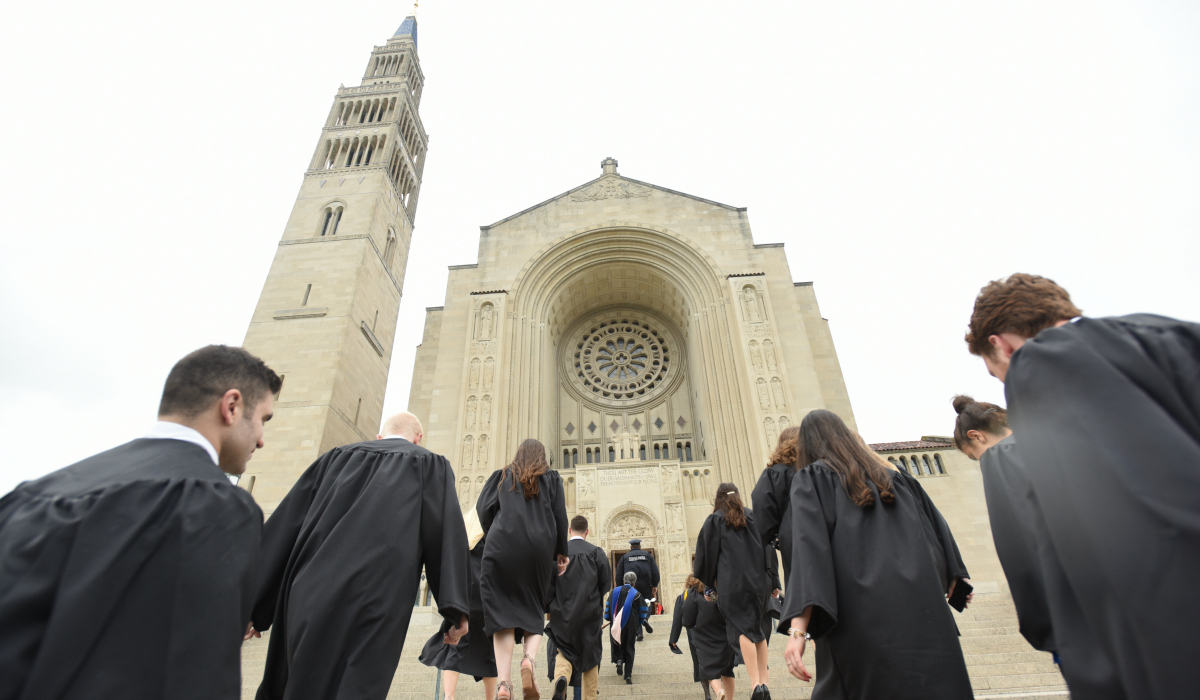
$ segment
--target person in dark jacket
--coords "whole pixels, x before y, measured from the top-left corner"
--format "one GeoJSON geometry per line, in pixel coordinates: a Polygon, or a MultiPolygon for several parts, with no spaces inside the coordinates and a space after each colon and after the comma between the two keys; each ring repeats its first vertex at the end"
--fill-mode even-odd
{"type": "MultiPolygon", "coordinates": [[[[660,572],[652,552],[641,549],[641,540],[636,538],[628,541],[632,550],[623,555],[616,568],[615,575],[618,580],[623,580],[624,573],[631,572],[637,574],[637,588],[642,597],[650,606],[650,614],[654,615],[657,608],[657,591],[660,581],[660,572]]],[[[640,627],[637,634],[640,642],[643,637],[640,627]]]]}
{"type": "Polygon", "coordinates": [[[752,493],[752,501],[755,517],[755,522],[764,544],[776,549],[782,557],[785,583],[790,575],[791,563],[791,533],[789,508],[791,480],[798,467],[800,430],[798,426],[791,426],[781,432],[774,450],[752,493]]]}
{"type": "Polygon", "coordinates": [[[763,629],[772,588],[766,548],[755,525],[752,511],[743,507],[738,487],[731,483],[722,483],[717,489],[713,512],[705,521],[698,535],[694,564],[695,577],[705,584],[725,619],[728,643],[733,647],[740,649],[752,686],[752,700],[770,700],[766,635],[763,629]]]}
{"type": "Polygon", "coordinates": [[[566,688],[571,681],[576,669],[582,674],[581,679],[584,697],[595,700],[598,682],[598,667],[602,658],[602,644],[601,633],[605,593],[611,581],[611,569],[607,555],[602,548],[588,542],[589,523],[586,517],[578,515],[572,519],[568,548],[570,562],[562,575],[552,580],[550,593],[549,622],[546,632],[558,648],[554,664],[554,700],[564,700],[566,688]]]}
{"type": "Polygon", "coordinates": [[[554,577],[564,572],[568,562],[567,521],[562,480],[557,472],[549,471],[544,446],[536,440],[528,439],[521,443],[512,462],[501,470],[494,472],[481,491],[476,507],[486,539],[481,570],[480,584],[486,634],[492,635],[499,680],[496,700],[512,698],[511,665],[514,643],[522,641],[525,653],[520,665],[523,695],[526,700],[539,698],[534,669],[548,605],[548,591],[554,577]]]}
{"type": "Polygon", "coordinates": [[[689,573],[683,592],[677,597],[673,613],[673,623],[669,645],[673,652],[682,654],[677,645],[681,628],[687,632],[689,649],[693,665],[693,679],[703,687],[705,700],[711,700],[714,691],[718,697],[732,697],[734,680],[733,669],[736,664],[735,654],[726,637],[724,618],[720,614],[714,604],[704,598],[705,585],[689,573]]]}
{"type": "Polygon", "coordinates": [[[637,632],[648,617],[648,605],[636,588],[637,574],[628,571],[623,578],[623,584],[613,589],[606,604],[604,618],[611,623],[609,631],[611,658],[616,665],[617,675],[623,676],[626,684],[632,684],[631,676],[636,650],[637,632]]]}
{"type": "Polygon", "coordinates": [[[497,680],[497,671],[492,640],[484,633],[483,610],[479,584],[479,575],[485,541],[481,539],[470,552],[469,603],[470,607],[468,633],[455,645],[443,643],[443,633],[435,633],[426,643],[419,657],[420,663],[443,670],[445,700],[455,700],[460,673],[472,676],[477,683],[482,679],[486,698],[494,697],[497,680]]]}

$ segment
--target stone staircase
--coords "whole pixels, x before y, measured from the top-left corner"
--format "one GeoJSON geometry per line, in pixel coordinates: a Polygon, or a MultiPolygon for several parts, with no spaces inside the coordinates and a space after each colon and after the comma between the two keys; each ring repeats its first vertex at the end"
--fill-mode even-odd
{"type": "MultiPolygon", "coordinates": [[[[962,614],[955,613],[976,700],[1068,700],[1066,687],[1049,654],[1034,651],[1018,633],[1016,615],[1011,599],[1005,594],[977,595],[970,608],[962,614]]],[[[639,643],[631,687],[615,674],[615,667],[605,659],[600,668],[600,697],[636,696],[660,700],[703,700],[703,690],[693,681],[686,635],[681,635],[680,646],[684,655],[674,655],[667,646],[671,618],[667,615],[650,618],[656,633],[645,635],[645,642],[639,643]]],[[[415,616],[387,699],[391,700],[436,700],[437,670],[421,665],[417,659],[423,644],[436,630],[429,615],[415,616]]],[[[798,700],[811,697],[812,683],[805,684],[787,674],[782,657],[786,639],[776,634],[770,644],[771,693],[774,700],[798,700]]],[[[252,700],[262,674],[267,637],[252,640],[243,646],[244,700],[252,700]]],[[[483,684],[464,676],[459,683],[456,700],[484,700],[483,684]]],[[[544,645],[540,650],[537,668],[539,686],[544,700],[549,700],[552,690],[546,676],[544,645]]],[[[737,699],[749,697],[750,685],[744,667],[737,667],[737,699]]],[[[520,692],[518,662],[522,650],[518,646],[514,655],[513,671],[518,699],[520,692]]],[[[806,652],[805,664],[815,673],[811,647],[806,652]]]]}

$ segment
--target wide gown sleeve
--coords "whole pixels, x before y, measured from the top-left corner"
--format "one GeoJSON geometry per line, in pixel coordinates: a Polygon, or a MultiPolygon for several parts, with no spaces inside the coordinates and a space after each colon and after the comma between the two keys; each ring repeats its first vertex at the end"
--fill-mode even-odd
{"type": "Polygon", "coordinates": [[[554,488],[552,505],[556,524],[556,536],[555,555],[568,555],[568,541],[569,519],[566,512],[565,503],[564,487],[560,476],[555,471],[555,477],[552,481],[554,488]]]}
{"type": "Polygon", "coordinates": [[[331,450],[319,458],[304,472],[267,520],[263,528],[261,552],[258,570],[257,593],[250,621],[256,630],[266,631],[272,624],[288,563],[318,489],[329,464],[342,453],[338,450],[331,450]]]}
{"type": "Polygon", "coordinates": [[[476,508],[482,530],[486,536],[500,508],[499,493],[499,482],[502,472],[498,469],[489,478],[483,487],[476,503],[476,508]]]}
{"type": "Polygon", "coordinates": [[[790,504],[792,535],[792,561],[804,564],[794,566],[789,579],[784,612],[779,621],[779,632],[786,634],[793,618],[799,617],[808,606],[813,608],[808,630],[813,638],[824,636],[836,626],[838,617],[835,570],[831,534],[836,521],[835,500],[839,495],[836,475],[817,465],[810,465],[793,476],[790,504]]]}
{"type": "Polygon", "coordinates": [[[705,521],[697,538],[694,563],[694,576],[708,587],[716,589],[718,561],[721,549],[721,535],[720,528],[723,518],[717,514],[712,514],[705,521]]]}
{"type": "Polygon", "coordinates": [[[677,599],[672,615],[672,625],[669,640],[669,645],[674,646],[676,645],[680,636],[682,629],[684,602],[681,595],[677,599]]]}
{"type": "Polygon", "coordinates": [[[605,552],[602,548],[596,548],[593,553],[596,563],[597,579],[596,583],[598,594],[602,600],[605,592],[611,588],[612,584],[612,573],[611,566],[605,552]]]}
{"type": "Polygon", "coordinates": [[[923,514],[932,528],[938,544],[946,575],[944,590],[948,591],[950,583],[958,579],[970,578],[953,535],[948,524],[917,479],[902,472],[896,473],[908,482],[917,498],[923,514]]]}
{"type": "Polygon", "coordinates": [[[430,454],[419,458],[424,460],[424,485],[422,500],[420,531],[425,571],[430,590],[436,599],[438,610],[445,620],[443,627],[457,625],[461,617],[469,614],[469,583],[470,579],[469,548],[465,525],[457,498],[453,469],[442,455],[430,454]]]}
{"type": "Polygon", "coordinates": [[[693,596],[700,595],[694,592],[683,602],[682,608],[683,610],[681,617],[681,623],[684,628],[694,628],[697,623],[698,607],[696,600],[693,596]]]}

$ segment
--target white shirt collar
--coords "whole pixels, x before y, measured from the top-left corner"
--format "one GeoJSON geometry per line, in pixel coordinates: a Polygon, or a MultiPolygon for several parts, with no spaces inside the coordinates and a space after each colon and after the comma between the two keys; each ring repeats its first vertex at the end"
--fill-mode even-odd
{"type": "Polygon", "coordinates": [[[400,439],[405,441],[410,442],[407,438],[399,435],[386,435],[379,439],[385,440],[388,439],[400,439]]]}
{"type": "Polygon", "coordinates": [[[581,536],[576,535],[569,538],[569,541],[578,539],[581,540],[585,539],[585,538],[581,536]]]}
{"type": "Polygon", "coordinates": [[[150,439],[173,439],[193,443],[205,449],[215,465],[219,465],[219,458],[215,447],[200,433],[192,428],[178,423],[167,421],[157,421],[143,437],[150,439]]]}

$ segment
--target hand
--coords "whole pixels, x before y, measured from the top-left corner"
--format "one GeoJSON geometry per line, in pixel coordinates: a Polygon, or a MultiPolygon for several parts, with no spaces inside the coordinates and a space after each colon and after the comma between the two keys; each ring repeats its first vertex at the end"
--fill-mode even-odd
{"type": "Polygon", "coordinates": [[[681,654],[683,653],[676,643],[669,643],[669,646],[672,652],[676,654],[681,654]]]}
{"type": "Polygon", "coordinates": [[[469,620],[468,615],[463,614],[460,619],[459,624],[449,629],[444,635],[443,640],[445,644],[455,645],[468,634],[469,620]]]}
{"type": "Polygon", "coordinates": [[[789,672],[796,678],[806,682],[811,681],[813,677],[811,673],[807,671],[802,659],[807,639],[802,636],[790,636],[784,652],[784,658],[789,672]]]}
{"type": "MultiPolygon", "coordinates": [[[[958,580],[957,578],[951,581],[949,589],[946,595],[947,601],[951,598],[958,580]]],[[[974,593],[973,591],[967,594],[964,604],[964,610],[968,608],[973,599],[974,593]]],[[[964,578],[963,580],[969,584],[971,579],[964,578]]]]}
{"type": "Polygon", "coordinates": [[[257,638],[261,638],[261,633],[254,628],[252,622],[248,624],[247,629],[244,636],[243,641],[247,641],[252,637],[257,638]]]}
{"type": "Polygon", "coordinates": [[[782,590],[777,588],[772,591],[771,597],[776,599],[780,597],[781,591],[782,590]]]}
{"type": "Polygon", "coordinates": [[[569,557],[559,554],[557,557],[558,575],[560,576],[564,574],[566,570],[569,563],[569,557]]]}

